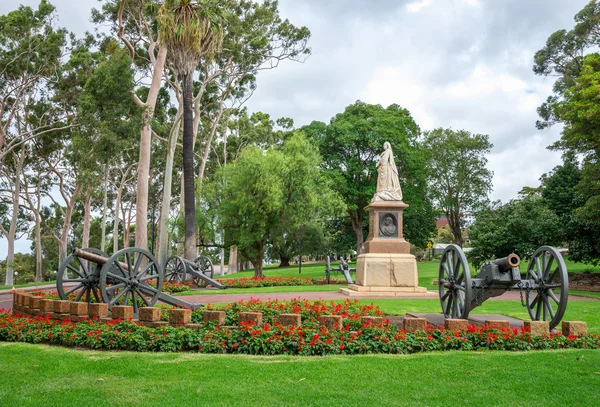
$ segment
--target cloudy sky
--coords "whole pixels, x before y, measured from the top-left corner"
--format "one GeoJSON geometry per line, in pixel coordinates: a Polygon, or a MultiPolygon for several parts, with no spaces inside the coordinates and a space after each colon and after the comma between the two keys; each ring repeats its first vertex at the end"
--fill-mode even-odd
{"type": "MultiPolygon", "coordinates": [[[[506,201],[515,197],[522,186],[537,186],[539,177],[561,162],[559,154],[545,148],[559,137],[560,127],[540,131],[535,128],[536,109],[551,92],[553,78],[536,77],[532,71],[534,53],[543,46],[549,35],[559,29],[573,27],[573,16],[587,4],[587,0],[280,0],[280,14],[296,25],[305,25],[313,32],[309,44],[313,54],[303,63],[285,62],[276,69],[260,73],[257,90],[248,104],[249,110],[269,113],[273,118],[292,117],[298,127],[314,120],[326,121],[357,100],[385,106],[396,103],[409,110],[423,131],[443,126],[489,135],[494,147],[489,158],[489,168],[494,171],[492,199],[506,201]]],[[[57,8],[58,24],[78,34],[95,29],[89,21],[90,9],[99,3],[94,0],[50,0],[57,8]]],[[[13,1],[0,0],[0,15],[15,8],[13,1]]],[[[0,240],[0,257],[5,257],[6,241],[0,240]]],[[[21,0],[22,4],[36,6],[39,0],[21,0]]],[[[27,250],[29,243],[16,249],[27,250]]]]}

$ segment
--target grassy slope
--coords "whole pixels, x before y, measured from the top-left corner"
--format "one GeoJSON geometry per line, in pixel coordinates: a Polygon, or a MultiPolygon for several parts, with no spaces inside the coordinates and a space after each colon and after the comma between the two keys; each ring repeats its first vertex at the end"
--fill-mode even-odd
{"type": "Polygon", "coordinates": [[[0,374],[3,378],[0,395],[3,405],[35,406],[73,406],[92,405],[96,407],[121,405],[136,406],[194,405],[227,406],[313,406],[418,405],[441,406],[459,405],[494,406],[569,405],[596,405],[600,380],[600,351],[543,351],[527,353],[489,352],[456,352],[420,354],[405,356],[386,355],[319,357],[262,357],[219,355],[173,354],[149,354],[83,351],[37,345],[0,343],[0,374]]]}

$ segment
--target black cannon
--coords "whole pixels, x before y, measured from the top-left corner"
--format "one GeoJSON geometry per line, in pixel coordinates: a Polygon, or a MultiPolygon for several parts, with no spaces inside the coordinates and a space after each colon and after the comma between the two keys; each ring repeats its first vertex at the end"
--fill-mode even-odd
{"type": "Polygon", "coordinates": [[[531,319],[535,321],[548,321],[551,329],[557,326],[562,318],[566,309],[568,298],[568,278],[567,269],[562,256],[556,248],[549,246],[542,246],[534,252],[528,266],[525,278],[521,277],[519,266],[522,260],[515,254],[483,264],[477,278],[471,278],[468,262],[462,249],[456,245],[449,245],[442,254],[439,271],[439,293],[442,310],[446,318],[455,318],[466,319],[470,311],[489,298],[498,296],[509,290],[519,290],[522,304],[527,307],[531,319]]]}
{"type": "Polygon", "coordinates": [[[136,315],[140,306],[153,306],[158,300],[174,306],[195,309],[202,307],[201,303],[191,303],[162,292],[162,284],[164,280],[164,273],[154,256],[145,250],[137,248],[125,248],[110,256],[99,250],[90,248],[84,249],[76,248],[60,266],[57,275],[57,290],[61,299],[78,301],[107,303],[111,309],[114,305],[132,305],[136,315]]]}
{"type": "Polygon", "coordinates": [[[332,268],[330,262],[330,258],[328,255],[326,258],[326,271],[325,269],[326,277],[326,284],[329,284],[330,280],[331,271],[339,272],[343,273],[346,280],[348,284],[354,284],[352,279],[350,275],[350,272],[354,271],[355,273],[356,269],[354,268],[350,268],[347,262],[342,258],[340,259],[338,268],[332,268]]]}
{"type": "Polygon", "coordinates": [[[221,289],[227,288],[226,286],[213,279],[214,273],[214,268],[210,259],[205,256],[199,256],[193,262],[186,260],[179,256],[172,256],[167,259],[164,267],[165,277],[165,281],[183,283],[189,280],[193,282],[197,286],[205,287],[209,285],[221,289]]]}

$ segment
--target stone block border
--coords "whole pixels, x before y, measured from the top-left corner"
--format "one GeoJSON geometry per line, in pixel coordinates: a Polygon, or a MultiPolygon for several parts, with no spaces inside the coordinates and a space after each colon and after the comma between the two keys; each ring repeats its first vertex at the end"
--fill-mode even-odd
{"type": "MultiPolygon", "coordinates": [[[[200,328],[202,324],[192,323],[191,318],[192,311],[188,309],[179,309],[175,308],[169,310],[169,322],[160,321],[161,309],[153,307],[143,307],[139,309],[138,319],[134,319],[133,306],[114,306],[111,314],[108,308],[108,304],[100,304],[43,299],[19,290],[13,294],[13,313],[28,316],[49,318],[55,320],[61,320],[69,319],[74,322],[84,321],[89,318],[97,318],[104,321],[120,320],[132,320],[149,327],[172,326],[183,326],[194,329],[200,328]]],[[[562,321],[562,334],[567,335],[583,335],[587,333],[587,323],[578,321],[562,321]]],[[[407,332],[423,331],[427,329],[427,321],[423,318],[417,318],[403,317],[403,329],[407,332]]],[[[543,321],[524,321],[525,328],[529,328],[532,336],[549,334],[548,323],[543,321]]],[[[263,316],[261,312],[240,312],[238,324],[249,323],[258,326],[262,326],[263,316]]],[[[204,315],[203,322],[209,322],[224,327],[226,315],[224,311],[207,310],[204,315]]],[[[318,318],[322,325],[329,329],[343,329],[341,316],[335,315],[323,315],[318,318]]],[[[286,326],[301,326],[302,319],[300,314],[283,314],[278,317],[278,322],[286,326]]],[[[445,329],[452,330],[464,330],[467,326],[467,320],[451,319],[445,319],[445,329]]],[[[361,316],[362,326],[371,327],[376,327],[383,324],[383,317],[361,316]]],[[[508,328],[506,321],[489,320],[484,322],[489,327],[508,328]]]]}

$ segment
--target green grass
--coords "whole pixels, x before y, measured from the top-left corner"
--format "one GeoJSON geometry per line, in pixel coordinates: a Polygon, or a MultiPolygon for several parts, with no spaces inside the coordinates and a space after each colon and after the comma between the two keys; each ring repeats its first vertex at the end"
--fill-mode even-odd
{"type": "Polygon", "coordinates": [[[417,354],[405,356],[385,355],[314,357],[256,357],[248,356],[81,351],[48,346],[0,342],[0,374],[3,379],[0,396],[3,405],[12,406],[153,406],[334,406],[375,406],[440,406],[463,405],[486,406],[575,405],[596,405],[600,383],[600,352],[593,350],[518,352],[456,352],[417,354]]]}
{"type": "MultiPolygon", "coordinates": [[[[20,288],[30,287],[33,286],[50,285],[55,286],[57,282],[53,281],[46,281],[37,283],[36,282],[23,284],[16,284],[14,285],[15,289],[20,288]]],[[[4,285],[0,285],[0,290],[7,289],[12,289],[13,286],[4,285]]]]}

